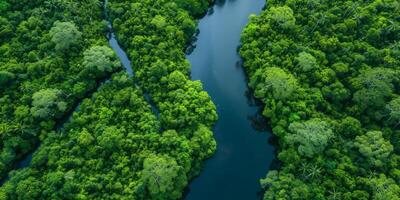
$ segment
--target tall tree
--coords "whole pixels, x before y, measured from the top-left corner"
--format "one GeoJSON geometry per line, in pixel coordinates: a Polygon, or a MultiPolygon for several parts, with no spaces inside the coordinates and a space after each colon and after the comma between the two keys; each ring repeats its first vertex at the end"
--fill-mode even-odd
{"type": "Polygon", "coordinates": [[[266,94],[271,94],[275,99],[279,100],[283,100],[291,97],[291,96],[295,91],[298,87],[296,78],[291,74],[279,68],[275,67],[269,67],[264,70],[259,70],[256,72],[255,77],[251,79],[250,85],[254,86],[256,89],[255,93],[256,97],[262,98],[266,96],[266,94]]]}
{"type": "Polygon", "coordinates": [[[271,20],[272,23],[283,29],[290,29],[294,27],[296,22],[293,11],[290,7],[286,6],[282,6],[280,7],[271,7],[267,13],[267,19],[271,20]]]}
{"type": "Polygon", "coordinates": [[[167,156],[152,155],[145,159],[143,166],[143,170],[142,175],[144,181],[152,198],[156,200],[169,199],[178,199],[181,195],[179,191],[180,188],[185,186],[187,180],[185,174],[182,174],[182,168],[177,165],[176,161],[171,158],[167,156]]]}
{"type": "Polygon", "coordinates": [[[365,134],[366,135],[357,136],[354,143],[354,146],[358,148],[359,152],[364,156],[366,157],[366,158],[372,166],[378,167],[382,167],[386,162],[390,155],[393,151],[393,147],[391,143],[390,142],[385,140],[381,131],[370,131],[365,134]]]}
{"type": "Polygon", "coordinates": [[[116,68],[120,66],[120,63],[113,50],[110,48],[106,46],[94,46],[84,52],[84,59],[83,64],[85,68],[88,72],[97,76],[102,75],[106,74],[105,73],[114,71],[116,68]]]}
{"type": "Polygon", "coordinates": [[[33,94],[32,99],[33,99],[32,103],[31,112],[33,116],[38,118],[45,119],[51,118],[56,116],[58,113],[63,112],[65,111],[67,107],[67,103],[63,100],[63,96],[62,91],[61,91],[57,89],[43,89],[33,94]]]}
{"type": "Polygon", "coordinates": [[[54,44],[55,42],[55,47],[57,51],[64,51],[69,49],[70,47],[78,42],[82,35],[82,33],[81,33],[73,22],[64,22],[56,21],[50,31],[51,40],[54,44]]]}
{"type": "Polygon", "coordinates": [[[332,130],[328,123],[320,119],[316,118],[302,123],[296,122],[290,124],[289,129],[293,134],[288,135],[286,138],[289,143],[298,144],[298,152],[302,155],[308,157],[312,157],[316,154],[322,153],[325,148],[328,144],[331,138],[332,139],[334,135],[332,130]]]}

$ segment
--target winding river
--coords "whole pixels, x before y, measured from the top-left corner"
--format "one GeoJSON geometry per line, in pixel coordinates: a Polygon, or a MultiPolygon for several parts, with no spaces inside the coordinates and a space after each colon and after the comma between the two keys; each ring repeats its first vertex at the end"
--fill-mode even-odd
{"type": "Polygon", "coordinates": [[[245,73],[240,64],[240,57],[236,51],[240,43],[240,35],[247,22],[250,14],[258,14],[265,5],[265,0],[217,0],[213,8],[199,23],[200,32],[194,51],[187,57],[192,65],[192,80],[202,80],[205,89],[210,95],[217,107],[219,118],[214,130],[214,134],[218,146],[216,154],[206,162],[204,168],[199,177],[195,178],[190,185],[185,200],[252,200],[261,199],[260,193],[259,179],[264,177],[274,157],[274,147],[267,142],[271,134],[265,131],[258,131],[253,127],[250,119],[257,115],[260,108],[255,105],[253,100],[249,99],[249,95],[245,73]]]}

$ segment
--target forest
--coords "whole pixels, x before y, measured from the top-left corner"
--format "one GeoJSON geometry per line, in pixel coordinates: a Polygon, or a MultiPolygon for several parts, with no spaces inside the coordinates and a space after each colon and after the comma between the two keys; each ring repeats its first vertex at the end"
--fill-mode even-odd
{"type": "Polygon", "coordinates": [[[185,49],[196,29],[196,17],[203,15],[210,3],[206,0],[181,1],[153,0],[129,1],[111,0],[105,5],[106,1],[92,0],[79,1],[65,0],[0,0],[0,7],[0,107],[0,178],[3,182],[0,188],[0,199],[180,199],[189,180],[200,172],[202,161],[214,154],[216,144],[211,129],[217,118],[216,108],[200,82],[189,80],[190,65],[185,56],[185,49]],[[107,39],[110,31],[107,20],[111,22],[122,47],[127,50],[135,76],[131,77],[122,70],[121,64],[113,50],[109,47],[107,39]],[[24,158],[33,152],[32,160],[24,168],[13,170],[24,158]],[[108,15],[103,12],[106,6],[108,15]],[[155,113],[152,107],[157,108],[155,113]]]}
{"type": "MultiPolygon", "coordinates": [[[[73,199],[135,199],[168,200],[182,199],[190,181],[199,175],[205,160],[213,156],[218,146],[212,130],[219,118],[216,107],[200,81],[191,81],[191,65],[185,56],[198,34],[197,23],[215,2],[221,9],[226,1],[199,0],[0,0],[0,200],[73,199]],[[130,60],[133,76],[127,72],[108,40],[113,33],[130,60]]],[[[396,0],[337,1],[319,0],[268,0],[261,15],[250,15],[248,24],[242,33],[239,51],[252,93],[263,104],[262,113],[277,142],[276,161],[260,181],[264,200],[328,199],[337,200],[400,200],[400,2],[396,0]]]]}
{"type": "Polygon", "coordinates": [[[400,199],[400,79],[400,4],[398,0],[339,1],[317,0],[268,0],[266,8],[260,16],[251,15],[250,22],[243,32],[240,53],[244,60],[244,66],[249,78],[249,85],[254,91],[254,95],[264,103],[263,113],[279,143],[277,156],[279,167],[270,170],[265,178],[259,181],[265,190],[264,199],[322,199],[393,200],[400,199]]]}
{"type": "Polygon", "coordinates": [[[97,88],[98,83],[107,77],[109,73],[120,70],[120,65],[110,58],[106,58],[111,63],[104,70],[84,63],[85,58],[84,53],[91,54],[90,48],[107,46],[107,40],[103,33],[106,29],[105,22],[101,19],[102,13],[100,9],[95,10],[89,15],[82,11],[94,8],[91,4],[68,4],[69,8],[64,8],[63,1],[58,1],[51,4],[47,1],[2,1],[0,3],[0,45],[1,52],[0,65],[0,139],[1,150],[0,155],[0,177],[4,178],[7,172],[11,169],[15,162],[31,152],[46,135],[57,127],[57,123],[63,121],[63,117],[73,110],[76,104],[97,88]]]}

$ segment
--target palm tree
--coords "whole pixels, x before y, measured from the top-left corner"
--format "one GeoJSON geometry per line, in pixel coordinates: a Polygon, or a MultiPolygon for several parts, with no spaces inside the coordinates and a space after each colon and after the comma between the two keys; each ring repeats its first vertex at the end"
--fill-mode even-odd
{"type": "Polygon", "coordinates": [[[336,188],[333,188],[333,190],[329,191],[330,195],[330,198],[333,200],[337,200],[341,199],[341,197],[340,192],[336,191],[336,188]]]}
{"type": "Polygon", "coordinates": [[[307,163],[302,163],[300,169],[301,167],[302,176],[306,179],[312,179],[320,177],[321,173],[322,173],[322,169],[316,165],[307,163]]]}

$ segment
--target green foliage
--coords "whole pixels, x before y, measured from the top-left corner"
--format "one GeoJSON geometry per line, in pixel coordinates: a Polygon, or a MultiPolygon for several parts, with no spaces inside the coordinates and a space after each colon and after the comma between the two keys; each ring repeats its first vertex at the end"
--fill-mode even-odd
{"type": "Polygon", "coordinates": [[[213,2],[209,0],[175,0],[176,3],[181,7],[189,11],[189,13],[193,15],[194,16],[199,17],[203,14],[204,14],[208,7],[210,2],[213,2]]]}
{"type": "Polygon", "coordinates": [[[281,7],[271,7],[269,10],[267,18],[268,19],[270,20],[272,24],[278,25],[279,28],[286,29],[294,28],[296,20],[293,14],[293,10],[289,7],[287,6],[283,6],[281,7]]]}
{"type": "Polygon", "coordinates": [[[143,180],[146,185],[152,199],[177,199],[182,195],[178,192],[177,188],[183,188],[186,184],[186,178],[185,174],[182,174],[182,169],[178,165],[175,160],[168,157],[162,156],[149,156],[144,160],[142,176],[143,180]]]}
{"type": "Polygon", "coordinates": [[[84,100],[69,122],[65,124],[64,129],[49,134],[33,157],[31,165],[26,169],[15,172],[4,186],[0,188],[0,192],[9,197],[23,198],[25,194],[18,191],[18,187],[23,187],[24,180],[38,181],[37,193],[31,193],[42,199],[57,199],[61,198],[76,199],[82,198],[95,199],[115,198],[142,199],[176,199],[180,198],[190,176],[199,172],[202,160],[212,155],[215,150],[215,142],[209,127],[201,126],[193,133],[193,137],[189,140],[185,136],[181,136],[174,130],[160,131],[160,123],[144,98],[143,92],[134,86],[133,82],[125,72],[113,76],[110,81],[102,85],[92,98],[84,100]],[[192,168],[192,162],[196,169],[192,168]],[[103,181],[104,185],[98,182],[103,181]]]}
{"type": "Polygon", "coordinates": [[[398,125],[400,122],[400,98],[398,97],[390,101],[386,106],[386,108],[389,112],[389,121],[393,121],[395,125],[398,125]]]}
{"type": "Polygon", "coordinates": [[[301,155],[312,158],[315,154],[319,154],[323,152],[328,143],[333,137],[333,132],[327,123],[319,119],[312,119],[303,123],[295,122],[289,125],[289,130],[295,134],[286,136],[286,140],[290,143],[299,144],[298,151],[301,155]]]}
{"type": "MultiPolygon", "coordinates": [[[[170,90],[165,102],[160,102],[160,110],[162,111],[160,117],[164,126],[173,129],[183,129],[189,127],[197,127],[200,123],[209,126],[216,121],[217,117],[215,105],[211,102],[208,94],[202,90],[202,86],[200,82],[193,82],[187,79],[187,77],[177,70],[169,75],[167,85],[170,90]]],[[[193,133],[193,129],[189,131],[193,133]]]]}
{"type": "Polygon", "coordinates": [[[367,158],[367,159],[373,166],[378,167],[382,167],[387,161],[390,155],[393,151],[393,146],[387,141],[383,138],[383,136],[382,132],[378,131],[370,131],[365,134],[366,135],[356,136],[354,146],[358,148],[360,153],[367,158]]]}
{"type": "Polygon", "coordinates": [[[376,69],[371,69],[361,73],[357,78],[353,79],[353,87],[358,90],[354,93],[353,99],[362,110],[372,107],[373,108],[375,107],[382,108],[387,100],[393,93],[393,87],[392,81],[394,80],[395,76],[394,72],[389,69],[380,68],[376,69]]]}
{"type": "Polygon", "coordinates": [[[294,200],[307,199],[311,198],[309,192],[310,188],[300,180],[297,179],[292,175],[279,174],[279,172],[274,170],[270,170],[266,178],[260,180],[261,186],[264,188],[269,188],[269,189],[264,196],[263,200],[284,199],[292,199],[294,200]]]}
{"type": "Polygon", "coordinates": [[[106,37],[107,24],[103,19],[101,2],[97,0],[77,2],[60,0],[54,1],[23,1],[10,5],[6,14],[0,14],[0,27],[5,27],[4,31],[0,31],[1,41],[7,41],[0,49],[4,57],[0,58],[0,76],[7,84],[6,89],[0,89],[0,139],[0,173],[5,174],[17,160],[32,151],[34,146],[40,142],[40,147],[33,155],[31,163],[25,168],[9,173],[9,179],[0,189],[0,199],[180,199],[189,180],[200,172],[203,160],[213,155],[216,145],[211,129],[217,118],[216,109],[209,96],[203,89],[201,83],[189,80],[190,67],[183,50],[194,33],[196,22],[193,17],[205,12],[209,4],[208,0],[182,1],[168,1],[164,0],[132,2],[117,0],[109,1],[109,11],[118,40],[123,46],[132,61],[135,77],[131,78],[125,73],[112,74],[122,68],[114,52],[108,47],[106,37]],[[99,85],[100,80],[110,76],[113,77],[99,85]],[[74,112],[66,121],[66,112],[74,112]],[[79,107],[73,109],[80,102],[79,107]]]}
{"type": "Polygon", "coordinates": [[[191,137],[198,127],[204,125],[210,128],[217,118],[216,109],[209,96],[203,89],[201,83],[197,81],[191,81],[188,77],[190,67],[183,50],[195,32],[195,22],[192,16],[197,16],[198,13],[203,13],[207,7],[201,6],[197,7],[196,5],[209,5],[204,1],[197,1],[191,5],[190,9],[186,5],[194,1],[185,2],[179,1],[173,2],[164,0],[152,1],[142,1],[131,4],[121,0],[113,1],[110,5],[110,15],[113,20],[113,26],[122,45],[127,51],[131,58],[133,68],[139,84],[149,95],[158,109],[162,126],[166,129],[174,129],[180,134],[191,137]],[[135,13],[137,12],[141,13],[130,17],[129,13],[135,13]],[[201,9],[195,11],[192,8],[201,9]],[[184,9],[189,9],[189,13],[184,9]]]}
{"type": "MultiPolygon", "coordinates": [[[[265,104],[263,113],[268,119],[279,142],[280,150],[277,158],[282,162],[279,171],[273,171],[261,182],[266,190],[264,199],[398,199],[400,195],[393,185],[400,184],[398,175],[399,157],[398,145],[399,137],[399,82],[400,51],[398,47],[400,38],[399,3],[393,0],[385,1],[374,0],[370,1],[286,0],[269,0],[267,4],[267,9],[258,16],[252,16],[248,25],[243,32],[240,53],[244,59],[244,66],[248,74],[250,87],[255,90],[255,96],[265,104]],[[270,68],[275,68],[292,75],[297,85],[292,94],[282,99],[281,95],[276,95],[275,87],[265,87],[267,78],[274,72],[273,78],[280,77],[270,68]],[[301,192],[296,192],[297,185],[301,185],[301,192]]],[[[284,81],[275,80],[282,85],[289,85],[284,81]]]]}
{"type": "Polygon", "coordinates": [[[298,65],[301,69],[302,71],[306,72],[311,71],[316,68],[318,68],[317,59],[310,54],[305,52],[301,52],[298,56],[297,59],[298,65]]]}
{"type": "Polygon", "coordinates": [[[68,22],[62,22],[56,21],[50,31],[51,41],[56,44],[55,45],[55,49],[58,51],[64,51],[68,50],[71,46],[77,43],[80,39],[82,34],[77,28],[74,23],[68,22]]]}
{"type": "Polygon", "coordinates": [[[165,27],[166,25],[166,20],[163,16],[159,15],[156,16],[152,19],[151,24],[153,24],[156,28],[160,29],[165,27]]]}
{"type": "Polygon", "coordinates": [[[195,152],[199,158],[203,159],[211,157],[214,153],[216,149],[217,144],[213,137],[213,133],[210,129],[205,126],[200,126],[193,134],[193,136],[191,140],[191,145],[192,145],[195,152]]]}
{"type": "Polygon", "coordinates": [[[4,12],[5,11],[9,8],[10,4],[5,0],[1,0],[0,3],[0,12],[4,12]]]}
{"type": "Polygon", "coordinates": [[[0,89],[6,89],[12,82],[15,79],[15,75],[14,74],[7,71],[0,71],[0,89]]]}
{"type": "Polygon", "coordinates": [[[250,86],[251,85],[256,88],[255,93],[256,97],[260,98],[265,97],[267,93],[271,93],[274,98],[278,100],[283,100],[292,96],[292,94],[296,91],[297,87],[297,80],[290,74],[279,68],[272,67],[270,68],[266,68],[265,70],[261,70],[256,72],[254,81],[250,82],[250,86]]]}
{"type": "Polygon", "coordinates": [[[120,65],[120,64],[114,52],[110,47],[106,46],[94,46],[84,52],[84,57],[83,64],[86,70],[97,75],[94,77],[101,75],[105,76],[104,75],[111,72],[115,71],[120,65]]]}
{"type": "Polygon", "coordinates": [[[55,89],[45,89],[37,92],[33,94],[32,99],[33,99],[32,104],[31,112],[34,117],[42,118],[43,119],[55,117],[58,113],[63,112],[67,109],[67,107],[66,102],[62,101],[63,100],[63,96],[62,91],[55,89]]]}
{"type": "Polygon", "coordinates": [[[395,200],[399,200],[400,198],[400,187],[393,179],[387,178],[384,174],[380,174],[379,177],[374,178],[369,182],[371,187],[373,191],[373,200],[384,200],[388,199],[395,200]]]}
{"type": "MultiPolygon", "coordinates": [[[[84,53],[91,46],[102,46],[108,44],[104,32],[106,26],[103,22],[102,8],[98,1],[71,2],[67,1],[22,1],[0,1],[0,50],[1,54],[0,61],[0,161],[0,175],[2,179],[15,163],[33,150],[40,140],[39,135],[43,139],[56,128],[55,125],[82,99],[93,91],[100,80],[108,74],[96,74],[89,77],[82,68],[84,53]],[[87,11],[90,6],[92,12],[87,11]]],[[[111,73],[118,69],[114,67],[111,73]]]]}

